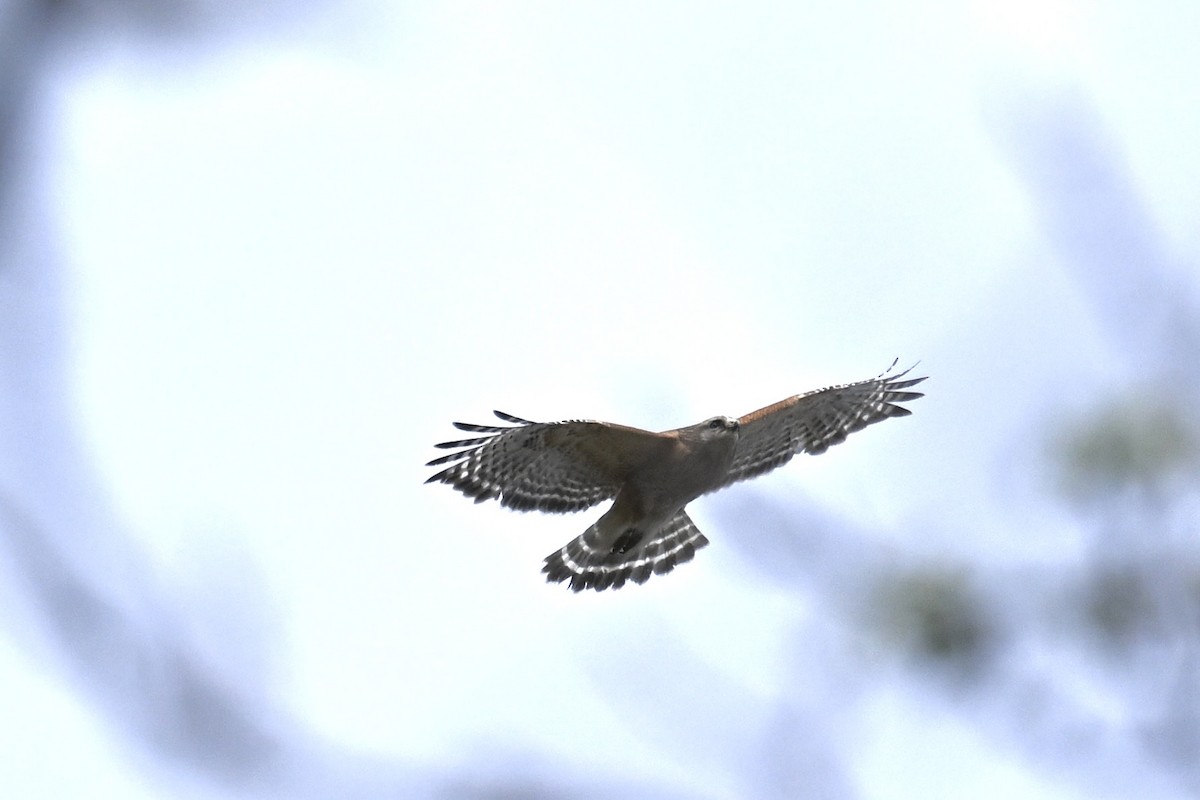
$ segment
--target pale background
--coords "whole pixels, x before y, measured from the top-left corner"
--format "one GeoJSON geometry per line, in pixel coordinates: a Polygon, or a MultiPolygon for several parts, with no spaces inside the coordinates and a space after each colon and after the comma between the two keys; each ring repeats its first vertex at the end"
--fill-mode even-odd
{"type": "Polygon", "coordinates": [[[5,797],[706,798],[1182,798],[1200,795],[1200,448],[1195,415],[1200,357],[1200,5],[1189,2],[465,3],[8,0],[0,6],[0,790],[5,797]],[[930,377],[911,417],[870,428],[829,453],[694,503],[691,514],[713,544],[671,575],[615,592],[576,594],[542,582],[539,561],[600,515],[524,516],[422,483],[452,420],[487,421],[493,407],[534,419],[592,417],[659,429],[746,412],[799,391],[876,375],[896,357],[930,377]]]}

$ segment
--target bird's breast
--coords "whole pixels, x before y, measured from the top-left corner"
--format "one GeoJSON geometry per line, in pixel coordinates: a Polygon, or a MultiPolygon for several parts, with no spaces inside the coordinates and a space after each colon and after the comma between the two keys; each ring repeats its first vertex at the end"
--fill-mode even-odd
{"type": "Polygon", "coordinates": [[[697,497],[721,485],[733,458],[733,441],[727,446],[692,446],[682,443],[663,458],[652,459],[631,472],[617,499],[624,499],[631,509],[648,516],[672,513],[697,497]]]}

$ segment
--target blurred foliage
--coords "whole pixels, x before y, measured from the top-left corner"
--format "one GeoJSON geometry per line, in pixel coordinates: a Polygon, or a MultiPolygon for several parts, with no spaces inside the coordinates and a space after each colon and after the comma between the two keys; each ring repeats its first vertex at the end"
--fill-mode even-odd
{"type": "Polygon", "coordinates": [[[1102,505],[1124,489],[1136,490],[1143,499],[1163,499],[1178,483],[1179,479],[1194,480],[1200,473],[1200,437],[1192,420],[1184,415],[1175,395],[1170,392],[1136,392],[1116,401],[1104,403],[1070,426],[1051,443],[1051,456],[1058,469],[1058,490],[1073,504],[1084,508],[1102,505]]]}
{"type": "Polygon", "coordinates": [[[1193,636],[1198,628],[1200,570],[1194,547],[1195,522],[1184,522],[1182,542],[1172,521],[1200,483],[1200,433],[1179,399],[1188,393],[1182,388],[1174,392],[1163,389],[1134,391],[1096,406],[1052,441],[1050,452],[1057,478],[1056,489],[1071,506],[1092,516],[1093,558],[1076,601],[1081,623],[1096,642],[1112,652],[1124,651],[1145,642],[1178,640],[1179,636],[1193,636]]]}
{"type": "Polygon", "coordinates": [[[874,610],[874,630],[883,640],[922,665],[939,668],[961,678],[974,678],[991,652],[996,639],[997,628],[990,620],[983,603],[965,574],[959,569],[924,566],[916,569],[885,574],[876,585],[869,604],[874,610]]]}
{"type": "Polygon", "coordinates": [[[1140,635],[1161,633],[1163,628],[1162,611],[1153,591],[1153,576],[1132,565],[1118,565],[1111,568],[1099,568],[1093,572],[1085,588],[1083,601],[1085,624],[1103,640],[1113,645],[1127,645],[1140,635]]]}

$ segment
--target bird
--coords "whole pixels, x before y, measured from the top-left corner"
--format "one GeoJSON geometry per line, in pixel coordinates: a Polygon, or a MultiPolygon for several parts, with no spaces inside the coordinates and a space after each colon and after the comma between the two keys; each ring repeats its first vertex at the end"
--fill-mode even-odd
{"type": "Polygon", "coordinates": [[[506,426],[454,422],[454,428],[477,436],[433,445],[457,451],[431,460],[425,466],[442,468],[425,482],[447,484],[478,503],[493,499],[509,509],[557,513],[578,512],[613,499],[607,511],[581,534],[545,558],[542,570],[548,582],[567,582],[572,591],[616,589],[631,581],[639,585],[688,561],[710,542],[687,515],[686,506],[698,497],[776,469],[800,453],[817,455],[846,440],[849,434],[886,419],[911,415],[904,405],[925,395],[910,389],[928,377],[907,378],[914,366],[892,375],[898,359],[883,373],[873,378],[798,394],[740,417],[715,416],[694,425],[658,432],[602,421],[576,419],[548,423],[531,421],[500,411],[493,412],[506,426]]]}

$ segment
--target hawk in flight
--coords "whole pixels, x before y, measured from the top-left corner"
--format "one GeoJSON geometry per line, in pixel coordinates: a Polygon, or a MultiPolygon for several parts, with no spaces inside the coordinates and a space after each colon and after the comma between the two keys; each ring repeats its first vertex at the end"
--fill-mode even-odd
{"type": "Polygon", "coordinates": [[[456,428],[479,436],[435,445],[455,452],[432,460],[426,465],[445,467],[425,482],[444,482],[477,502],[495,498],[508,508],[562,513],[584,510],[612,498],[613,505],[585,532],[545,559],[543,570],[550,582],[569,581],[571,590],[618,588],[630,580],[642,584],[653,574],[665,574],[709,543],[684,510],[694,498],[780,467],[798,453],[819,454],[856,431],[887,418],[910,415],[911,411],[899,405],[924,396],[908,389],[926,379],[905,377],[911,369],[889,376],[891,369],[876,378],[799,394],[736,419],[719,415],[694,425],[658,433],[606,422],[576,420],[550,423],[533,422],[498,411],[493,412],[506,426],[453,423],[456,428]]]}

